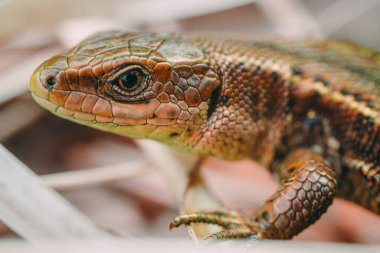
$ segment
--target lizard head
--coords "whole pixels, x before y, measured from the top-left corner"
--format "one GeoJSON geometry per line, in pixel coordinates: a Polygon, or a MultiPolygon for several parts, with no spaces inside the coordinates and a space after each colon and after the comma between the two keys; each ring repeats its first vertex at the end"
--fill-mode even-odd
{"type": "Polygon", "coordinates": [[[40,105],[58,116],[92,127],[130,137],[153,139],[186,149],[194,144],[196,134],[202,136],[201,130],[213,108],[210,103],[213,93],[220,85],[219,77],[215,72],[200,48],[180,37],[169,34],[137,34],[118,32],[103,32],[87,38],[75,47],[51,58],[42,63],[34,72],[30,80],[30,88],[33,97],[40,105]]]}

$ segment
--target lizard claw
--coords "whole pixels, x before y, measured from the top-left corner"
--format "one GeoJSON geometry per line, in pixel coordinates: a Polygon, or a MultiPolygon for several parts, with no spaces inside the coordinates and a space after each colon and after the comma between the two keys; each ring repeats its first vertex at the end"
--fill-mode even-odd
{"type": "Polygon", "coordinates": [[[246,216],[242,215],[235,211],[219,210],[214,211],[203,211],[191,214],[187,214],[181,215],[177,217],[171,222],[169,226],[170,230],[178,227],[182,225],[189,225],[192,223],[203,223],[219,225],[226,230],[221,231],[212,235],[207,239],[229,239],[236,238],[245,239],[252,236],[256,237],[257,233],[253,227],[251,219],[246,216]]]}
{"type": "Polygon", "coordinates": [[[207,240],[212,239],[222,240],[225,239],[251,239],[251,238],[255,239],[259,239],[257,235],[257,232],[255,232],[250,229],[238,228],[240,229],[227,230],[221,231],[214,234],[213,234],[207,238],[207,240]]]}

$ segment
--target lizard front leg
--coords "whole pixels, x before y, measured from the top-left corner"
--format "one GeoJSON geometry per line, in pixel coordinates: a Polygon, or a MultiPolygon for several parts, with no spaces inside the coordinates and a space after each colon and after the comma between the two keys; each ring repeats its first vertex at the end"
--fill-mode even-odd
{"type": "Polygon", "coordinates": [[[183,224],[198,223],[208,223],[220,225],[224,230],[210,237],[222,239],[254,237],[260,239],[289,239],[303,230],[318,219],[327,209],[332,202],[336,188],[336,182],[335,173],[323,158],[309,150],[303,149],[292,151],[276,170],[276,174],[279,175],[282,184],[279,190],[274,194],[255,212],[250,215],[240,214],[234,211],[222,211],[200,212],[193,214],[182,215],[174,219],[170,226],[172,228],[177,227],[183,224]]]}

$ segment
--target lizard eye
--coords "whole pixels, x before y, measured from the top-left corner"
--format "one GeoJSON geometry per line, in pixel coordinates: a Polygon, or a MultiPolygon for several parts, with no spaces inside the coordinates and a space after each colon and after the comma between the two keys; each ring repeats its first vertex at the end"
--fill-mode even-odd
{"type": "Polygon", "coordinates": [[[123,90],[129,92],[133,91],[137,89],[143,84],[145,80],[144,81],[145,78],[142,72],[138,69],[133,69],[123,74],[118,78],[117,82],[119,87],[123,90]]]}
{"type": "Polygon", "coordinates": [[[137,89],[144,81],[144,77],[140,70],[138,69],[133,69],[121,75],[117,80],[120,88],[126,91],[133,91],[137,89]]]}
{"type": "Polygon", "coordinates": [[[122,69],[112,74],[111,79],[109,82],[110,86],[108,91],[106,90],[110,95],[122,100],[127,99],[129,100],[138,95],[146,88],[149,82],[149,75],[148,71],[141,67],[134,65],[136,66],[131,66],[122,69]]]}

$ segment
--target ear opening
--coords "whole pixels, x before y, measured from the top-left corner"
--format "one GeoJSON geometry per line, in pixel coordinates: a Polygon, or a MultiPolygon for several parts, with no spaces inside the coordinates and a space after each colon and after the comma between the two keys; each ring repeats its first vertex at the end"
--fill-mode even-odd
{"type": "Polygon", "coordinates": [[[212,114],[213,114],[216,109],[217,104],[219,100],[221,92],[221,86],[219,86],[213,90],[211,94],[210,99],[209,105],[207,113],[207,118],[210,118],[212,114]]]}

